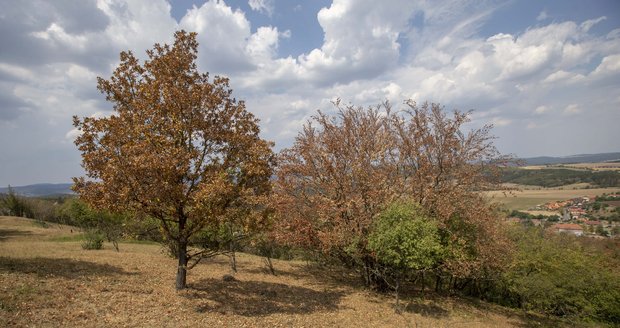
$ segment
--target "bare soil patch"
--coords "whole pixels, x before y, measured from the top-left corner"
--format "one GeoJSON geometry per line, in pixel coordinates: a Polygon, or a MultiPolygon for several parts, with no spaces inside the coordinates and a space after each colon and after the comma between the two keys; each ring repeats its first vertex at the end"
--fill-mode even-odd
{"type": "Polygon", "coordinates": [[[334,268],[321,267],[300,261],[275,261],[277,276],[267,274],[261,258],[246,254],[238,255],[238,272],[232,281],[223,281],[222,276],[230,273],[227,258],[217,257],[200,264],[188,273],[188,289],[178,292],[174,289],[175,261],[164,254],[160,246],[121,242],[119,253],[110,246],[100,251],[82,251],[79,241],[73,241],[71,227],[53,226],[46,228],[37,226],[29,219],[0,217],[0,327],[7,327],[222,327],[486,327],[573,326],[559,320],[549,319],[479,301],[414,292],[403,297],[404,310],[401,315],[394,312],[392,295],[377,294],[362,288],[355,274],[334,268]]]}

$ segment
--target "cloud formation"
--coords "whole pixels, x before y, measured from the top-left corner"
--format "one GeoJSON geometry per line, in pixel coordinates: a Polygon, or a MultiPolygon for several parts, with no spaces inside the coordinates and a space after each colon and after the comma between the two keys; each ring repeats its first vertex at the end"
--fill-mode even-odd
{"type": "MultiPolygon", "coordinates": [[[[20,2],[0,5],[0,41],[3,45],[0,62],[0,147],[12,160],[0,169],[0,183],[28,183],[37,181],[26,169],[49,170],[51,178],[38,181],[62,182],[79,173],[79,157],[70,140],[76,133],[71,126],[71,116],[109,115],[110,107],[96,89],[96,76],[108,77],[117,63],[120,50],[132,50],[141,60],[154,43],[170,43],[175,30],[182,29],[198,32],[200,45],[198,63],[201,70],[229,76],[237,97],[246,100],[249,109],[262,119],[261,127],[265,137],[276,141],[277,148],[289,146],[304,122],[319,109],[326,111],[334,110],[330,103],[336,97],[360,105],[372,105],[387,99],[397,107],[406,99],[440,102],[449,109],[476,110],[472,116],[472,127],[493,122],[501,150],[526,155],[559,155],[583,152],[614,151],[620,134],[612,122],[620,122],[620,96],[615,96],[620,86],[620,22],[610,9],[594,16],[556,19],[552,9],[542,6],[519,28],[505,28],[489,24],[517,4],[501,1],[419,1],[393,0],[388,4],[367,0],[335,0],[314,14],[322,42],[318,47],[285,56],[279,55],[280,46],[297,36],[286,23],[275,24],[280,11],[279,3],[267,0],[250,0],[247,6],[272,24],[255,24],[246,12],[223,1],[210,0],[193,6],[177,21],[171,14],[173,2],[164,1],[93,0],[89,1],[20,2]]],[[[300,13],[304,7],[297,5],[282,13],[283,17],[300,13]]]]}

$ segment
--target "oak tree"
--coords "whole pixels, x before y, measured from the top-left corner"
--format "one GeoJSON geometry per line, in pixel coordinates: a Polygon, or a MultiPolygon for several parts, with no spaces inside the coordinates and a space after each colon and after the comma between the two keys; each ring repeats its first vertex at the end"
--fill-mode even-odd
{"type": "Polygon", "coordinates": [[[198,72],[196,62],[198,45],[195,33],[175,32],[174,45],[155,44],[152,50],[147,50],[148,59],[142,63],[130,52],[120,52],[120,63],[109,79],[98,78],[98,88],[113,105],[114,114],[107,117],[74,117],[74,125],[81,133],[75,142],[82,154],[82,163],[87,177],[74,178],[74,190],[93,207],[133,213],[137,217],[157,218],[165,238],[177,252],[178,261],[176,289],[186,288],[186,272],[210,251],[195,246],[201,246],[198,238],[207,228],[220,226],[232,216],[239,218],[236,222],[241,226],[255,226],[260,224],[261,214],[256,214],[269,191],[274,159],[270,143],[260,138],[258,121],[245,107],[245,103],[234,98],[227,78],[217,76],[211,80],[208,74],[198,72]]]}

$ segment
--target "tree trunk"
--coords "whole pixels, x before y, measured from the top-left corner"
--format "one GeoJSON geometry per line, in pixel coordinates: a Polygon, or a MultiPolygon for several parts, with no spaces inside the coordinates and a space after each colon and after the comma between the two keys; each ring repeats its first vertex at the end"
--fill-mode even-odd
{"type": "Polygon", "coordinates": [[[237,272],[236,259],[236,255],[234,249],[230,251],[230,255],[229,260],[231,269],[233,273],[235,273],[237,272]]]}
{"type": "Polygon", "coordinates": [[[271,274],[275,276],[276,274],[271,258],[268,254],[267,256],[264,257],[264,259],[265,263],[271,274]]]}
{"type": "Polygon", "coordinates": [[[233,273],[237,272],[236,260],[236,256],[235,251],[236,251],[235,236],[232,226],[232,224],[228,224],[230,238],[229,247],[230,257],[229,255],[230,266],[233,273]]]}
{"type": "Polygon", "coordinates": [[[178,268],[176,280],[176,289],[181,290],[186,288],[186,283],[187,265],[188,261],[187,256],[187,241],[178,241],[178,268]]]}
{"type": "Polygon", "coordinates": [[[401,314],[402,312],[399,301],[399,295],[400,279],[401,281],[400,275],[397,275],[395,283],[395,296],[396,300],[395,311],[397,314],[401,314]]]}

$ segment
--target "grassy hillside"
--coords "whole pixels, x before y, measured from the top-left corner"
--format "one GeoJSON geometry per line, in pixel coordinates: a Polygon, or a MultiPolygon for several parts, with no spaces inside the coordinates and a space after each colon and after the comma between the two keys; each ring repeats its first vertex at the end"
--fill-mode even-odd
{"type": "Polygon", "coordinates": [[[189,289],[179,292],[174,290],[175,261],[163,254],[159,245],[123,243],[118,254],[111,247],[98,251],[85,251],[81,249],[75,229],[55,225],[45,228],[35,225],[32,220],[0,216],[0,326],[22,326],[55,327],[62,326],[109,327],[130,326],[163,327],[213,326],[220,327],[324,327],[328,326],[351,327],[542,327],[574,326],[574,324],[538,316],[481,302],[426,293],[424,298],[419,291],[409,291],[404,298],[407,310],[397,315],[392,308],[392,296],[373,293],[362,288],[357,277],[349,272],[330,269],[296,261],[275,261],[277,276],[267,274],[260,257],[242,254],[238,257],[240,272],[235,275],[236,281],[224,282],[221,277],[229,272],[226,258],[218,257],[200,264],[188,273],[189,289]]]}

